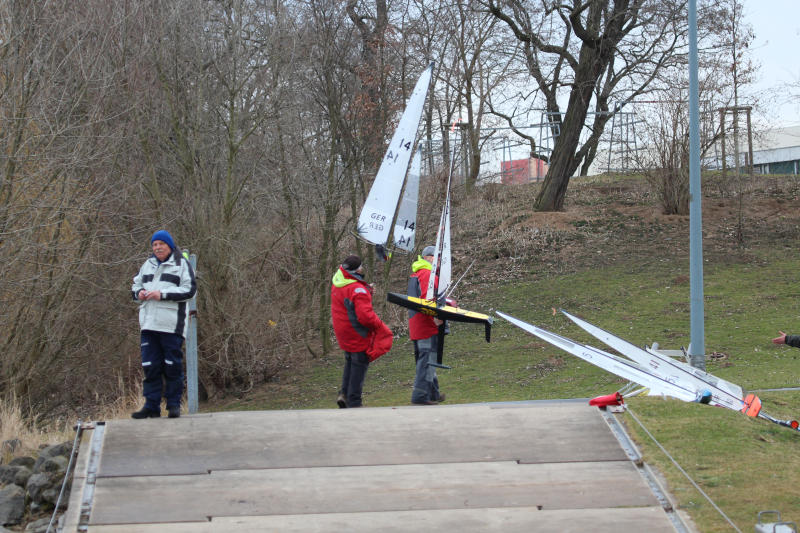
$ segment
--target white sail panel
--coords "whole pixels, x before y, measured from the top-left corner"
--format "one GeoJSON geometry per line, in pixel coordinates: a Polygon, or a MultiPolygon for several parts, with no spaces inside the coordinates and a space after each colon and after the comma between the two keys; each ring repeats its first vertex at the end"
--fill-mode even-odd
{"type": "Polygon", "coordinates": [[[646,346],[645,350],[652,355],[663,361],[678,365],[695,375],[704,381],[709,383],[715,386],[737,398],[745,398],[744,390],[738,385],[730,382],[687,364],[680,361],[677,361],[646,346]]]}
{"type": "Polygon", "coordinates": [[[413,91],[376,176],[375,180],[358,219],[358,232],[361,237],[374,244],[386,244],[406,174],[432,74],[433,63],[422,74],[413,91]]]}
{"type": "Polygon", "coordinates": [[[451,281],[452,273],[450,239],[450,195],[448,190],[437,233],[436,250],[432,266],[432,273],[438,273],[438,284],[436,288],[434,286],[436,276],[431,274],[426,294],[426,300],[437,300],[444,295],[451,281]]]}
{"type": "Polygon", "coordinates": [[[425,299],[431,301],[436,300],[436,290],[435,286],[436,282],[436,274],[439,269],[441,258],[442,240],[444,236],[444,220],[447,213],[446,203],[442,212],[437,232],[437,237],[435,247],[435,252],[432,264],[432,273],[429,279],[425,299]]]}
{"type": "Polygon", "coordinates": [[[452,277],[451,246],[450,216],[451,202],[449,189],[445,203],[444,226],[442,244],[440,255],[438,294],[437,296],[441,296],[445,295],[450,286],[452,277]]]}
{"type": "Polygon", "coordinates": [[[419,182],[421,173],[421,149],[419,146],[412,160],[395,223],[393,234],[394,242],[396,247],[410,252],[414,249],[417,208],[418,204],[419,182]]]}
{"type": "MultiPolygon", "coordinates": [[[[437,232],[436,249],[432,270],[439,275],[437,290],[434,287],[434,276],[431,276],[427,290],[426,297],[427,300],[438,300],[446,295],[446,292],[450,285],[452,276],[452,272],[450,238],[450,209],[451,205],[450,194],[451,182],[454,170],[456,157],[455,152],[456,143],[454,142],[447,184],[445,201],[437,232]]],[[[451,130],[455,130],[455,122],[451,130]]]]}
{"type": "Polygon", "coordinates": [[[612,348],[647,368],[649,372],[673,383],[678,383],[686,388],[694,390],[698,393],[707,389],[711,394],[711,404],[720,405],[735,410],[740,410],[743,405],[743,397],[741,388],[705,372],[701,374],[689,365],[651,353],[637,346],[569,313],[562,309],[561,312],[574,323],[612,348]]]}
{"type": "Polygon", "coordinates": [[[572,340],[515,318],[496,310],[498,315],[531,334],[564,350],[596,366],[623,378],[648,388],[648,395],[661,395],[673,397],[685,401],[697,401],[697,395],[695,391],[678,383],[672,383],[650,372],[632,361],[628,361],[593,347],[581,344],[572,340]]]}

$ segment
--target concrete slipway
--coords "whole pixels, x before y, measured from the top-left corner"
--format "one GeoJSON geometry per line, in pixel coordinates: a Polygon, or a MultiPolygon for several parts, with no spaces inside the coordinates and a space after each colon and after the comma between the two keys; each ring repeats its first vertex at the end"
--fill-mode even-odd
{"type": "Polygon", "coordinates": [[[83,432],[68,509],[60,531],[89,531],[94,533],[319,532],[408,532],[429,531],[488,532],[604,532],[625,533],[690,531],[611,414],[589,407],[585,400],[415,407],[213,413],[184,416],[178,419],[112,420],[83,432]]]}

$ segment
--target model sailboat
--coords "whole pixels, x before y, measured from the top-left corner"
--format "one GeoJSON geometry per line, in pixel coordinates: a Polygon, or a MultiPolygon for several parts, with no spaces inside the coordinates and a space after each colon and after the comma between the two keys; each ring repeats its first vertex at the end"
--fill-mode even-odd
{"type": "Polygon", "coordinates": [[[741,387],[679,361],[653,351],[647,351],[596,326],[565,311],[561,310],[564,315],[577,325],[618,352],[622,354],[646,368],[650,369],[651,373],[662,376],[672,382],[685,383],[695,391],[707,391],[710,395],[707,403],[740,411],[744,403],[744,396],[741,387]]]}
{"type": "MultiPolygon", "coordinates": [[[[357,228],[359,237],[375,245],[379,257],[386,259],[387,255],[386,248],[398,208],[398,203],[414,148],[417,131],[432,76],[433,63],[431,63],[422,74],[417,82],[380,166],[374,182],[359,216],[357,228]]],[[[419,165],[417,167],[415,178],[412,170],[413,183],[407,184],[403,202],[395,224],[395,245],[410,252],[413,247],[419,174],[419,165]]]]}
{"type": "MultiPolygon", "coordinates": [[[[429,283],[425,293],[425,298],[419,298],[397,293],[388,293],[387,300],[403,307],[446,321],[474,323],[483,323],[485,327],[485,338],[489,343],[491,334],[492,316],[465,310],[449,305],[447,301],[448,291],[452,291],[452,267],[450,237],[450,211],[451,207],[450,192],[450,187],[455,161],[455,156],[453,156],[448,177],[447,188],[444,205],[440,219],[437,235],[434,258],[432,265],[432,273],[438,273],[438,287],[436,283],[437,275],[432,274],[429,279],[429,283]]],[[[446,368],[442,364],[445,325],[441,324],[439,328],[439,336],[437,360],[437,365],[446,368]]]]}
{"type": "Polygon", "coordinates": [[[561,336],[498,311],[498,315],[529,333],[598,367],[639,385],[639,389],[625,394],[617,393],[593,400],[592,405],[617,405],[624,402],[624,398],[642,394],[669,396],[683,401],[704,403],[742,412],[748,416],[761,418],[798,431],[800,427],[797,421],[777,419],[761,411],[761,401],[754,393],[744,395],[741,387],[652,350],[642,349],[629,342],[562,310],[565,316],[586,331],[630,359],[619,357],[561,336]]]}

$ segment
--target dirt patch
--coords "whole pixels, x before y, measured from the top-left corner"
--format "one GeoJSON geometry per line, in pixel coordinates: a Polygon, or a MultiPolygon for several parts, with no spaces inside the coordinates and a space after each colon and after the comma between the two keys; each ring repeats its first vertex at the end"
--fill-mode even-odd
{"type": "MultiPolygon", "coordinates": [[[[478,257],[473,272],[482,272],[484,277],[509,279],[529,277],[532,271],[542,275],[572,272],[624,262],[688,258],[690,216],[664,214],[655,193],[645,179],[626,177],[617,185],[612,177],[574,179],[570,184],[563,211],[557,212],[537,212],[533,208],[540,184],[498,186],[488,194],[460,198],[458,208],[453,211],[453,249],[456,263],[469,262],[478,257]]],[[[748,248],[793,245],[800,234],[799,181],[794,176],[758,177],[746,184],[741,198],[713,179],[704,187],[702,211],[704,256],[725,261],[749,261],[748,248]]],[[[458,271],[460,265],[454,263],[454,270],[458,271]]]]}
{"type": "Polygon", "coordinates": [[[586,220],[586,216],[575,206],[569,206],[565,211],[559,212],[531,212],[526,219],[520,222],[520,225],[524,227],[532,227],[544,229],[551,229],[561,231],[575,231],[577,222],[586,220]]]}

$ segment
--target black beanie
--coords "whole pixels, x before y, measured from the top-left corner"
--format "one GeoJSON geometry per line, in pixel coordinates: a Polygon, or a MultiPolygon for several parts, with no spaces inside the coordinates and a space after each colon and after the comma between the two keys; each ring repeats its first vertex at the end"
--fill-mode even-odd
{"type": "Polygon", "coordinates": [[[356,255],[349,255],[342,263],[342,268],[349,271],[355,271],[361,266],[362,262],[360,257],[356,255]]]}

